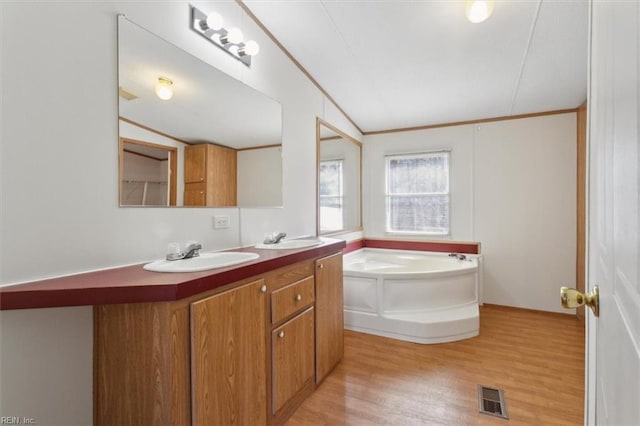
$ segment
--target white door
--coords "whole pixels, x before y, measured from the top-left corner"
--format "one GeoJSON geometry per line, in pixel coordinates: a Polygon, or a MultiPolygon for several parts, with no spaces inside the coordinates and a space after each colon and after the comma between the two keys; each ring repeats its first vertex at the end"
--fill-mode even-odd
{"type": "Polygon", "coordinates": [[[589,246],[587,292],[596,284],[600,286],[600,315],[598,319],[587,309],[588,344],[587,349],[587,388],[586,423],[590,425],[640,426],[640,342],[639,217],[639,180],[638,165],[640,161],[639,136],[640,88],[639,84],[640,16],[640,0],[592,0],[591,5],[591,65],[589,101],[589,246]]]}

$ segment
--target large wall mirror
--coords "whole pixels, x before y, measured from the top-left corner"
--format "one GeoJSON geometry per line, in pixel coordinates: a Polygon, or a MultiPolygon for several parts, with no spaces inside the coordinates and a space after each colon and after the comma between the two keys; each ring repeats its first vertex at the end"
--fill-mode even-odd
{"type": "Polygon", "coordinates": [[[120,206],[198,206],[221,207],[274,207],[282,204],[281,107],[279,103],[146,30],[121,15],[118,20],[120,196],[120,206]]]}
{"type": "Polygon", "coordinates": [[[347,231],[362,230],[362,143],[321,119],[317,119],[318,180],[318,210],[317,215],[318,235],[329,234],[347,231]]]}

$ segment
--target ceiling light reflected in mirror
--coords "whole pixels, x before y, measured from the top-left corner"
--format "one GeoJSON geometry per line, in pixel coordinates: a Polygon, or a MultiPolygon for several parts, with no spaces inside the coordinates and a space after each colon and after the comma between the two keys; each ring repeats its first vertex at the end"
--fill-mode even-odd
{"type": "Polygon", "coordinates": [[[484,21],[490,17],[493,11],[494,5],[494,0],[468,0],[466,3],[465,14],[468,20],[473,23],[480,23],[484,21]]]}
{"type": "Polygon", "coordinates": [[[173,94],[173,82],[169,79],[165,77],[159,77],[155,88],[155,92],[158,97],[162,100],[168,100],[172,98],[173,94]]]}

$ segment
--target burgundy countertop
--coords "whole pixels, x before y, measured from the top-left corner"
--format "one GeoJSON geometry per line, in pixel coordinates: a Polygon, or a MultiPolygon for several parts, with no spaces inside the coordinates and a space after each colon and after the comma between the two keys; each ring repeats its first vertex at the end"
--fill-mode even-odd
{"type": "Polygon", "coordinates": [[[174,301],[201,293],[241,280],[301,261],[329,255],[343,249],[346,245],[345,241],[326,238],[319,238],[324,244],[307,248],[286,250],[258,249],[250,246],[229,251],[255,252],[260,255],[259,259],[225,268],[219,268],[200,272],[178,273],[160,273],[143,270],[143,264],[78,274],[14,285],[0,288],[0,310],[127,303],[174,301]]]}

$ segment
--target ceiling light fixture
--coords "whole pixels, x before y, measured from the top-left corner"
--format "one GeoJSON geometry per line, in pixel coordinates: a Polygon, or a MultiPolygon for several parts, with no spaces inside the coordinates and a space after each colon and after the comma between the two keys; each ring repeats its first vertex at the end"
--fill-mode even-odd
{"type": "Polygon", "coordinates": [[[199,34],[247,66],[251,67],[251,58],[259,52],[259,45],[252,40],[243,43],[243,36],[241,31],[237,28],[231,28],[228,30],[223,27],[223,19],[219,14],[214,12],[205,14],[194,6],[191,6],[191,29],[199,34]]]}
{"type": "Polygon", "coordinates": [[[470,0],[466,1],[465,14],[468,20],[473,23],[479,23],[484,21],[489,18],[493,11],[494,5],[494,0],[470,0]]]}
{"type": "Polygon", "coordinates": [[[165,77],[159,77],[157,83],[155,87],[155,92],[158,97],[162,100],[168,100],[172,98],[173,94],[173,90],[172,88],[173,84],[172,80],[165,77]]]}

